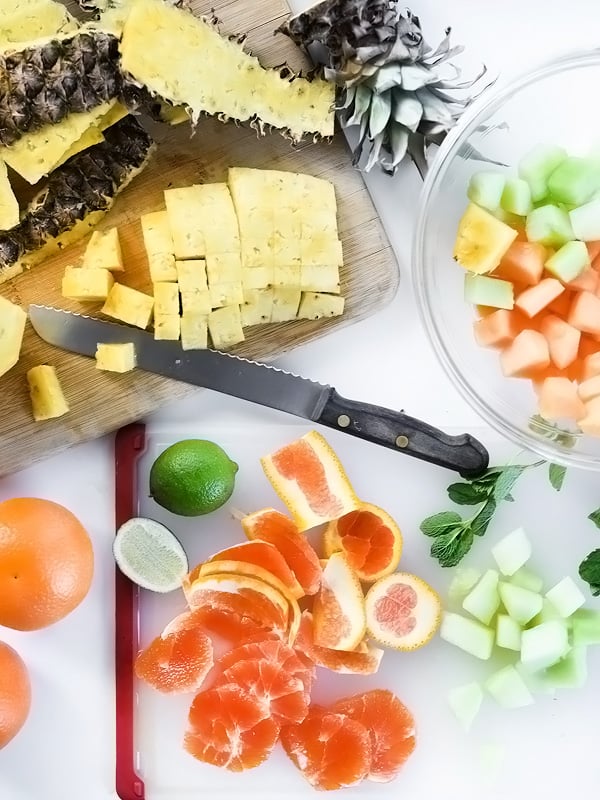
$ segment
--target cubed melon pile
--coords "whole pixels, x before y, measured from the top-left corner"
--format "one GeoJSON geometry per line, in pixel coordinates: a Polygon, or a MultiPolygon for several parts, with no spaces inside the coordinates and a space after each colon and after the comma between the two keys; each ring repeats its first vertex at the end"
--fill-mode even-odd
{"type": "Polygon", "coordinates": [[[449,604],[453,609],[445,611],[440,632],[441,638],[477,658],[491,663],[498,656],[498,663],[483,684],[473,681],[452,690],[449,696],[450,707],[466,729],[471,726],[487,693],[502,708],[518,708],[533,704],[535,693],[580,688],[587,678],[587,647],[600,644],[600,611],[582,608],[586,599],[576,584],[568,575],[544,592],[544,580],[526,567],[532,554],[532,545],[525,531],[519,528],[503,538],[491,550],[496,565],[481,575],[472,569],[459,570],[449,589],[449,604]]]}
{"type": "Polygon", "coordinates": [[[466,269],[464,296],[478,310],[473,333],[479,346],[498,349],[504,376],[531,380],[537,397],[538,413],[547,421],[576,424],[582,432],[600,437],[600,160],[571,156],[560,146],[538,145],[519,162],[517,176],[493,171],[478,172],[471,178],[467,192],[470,203],[460,221],[453,257],[466,269]]]}

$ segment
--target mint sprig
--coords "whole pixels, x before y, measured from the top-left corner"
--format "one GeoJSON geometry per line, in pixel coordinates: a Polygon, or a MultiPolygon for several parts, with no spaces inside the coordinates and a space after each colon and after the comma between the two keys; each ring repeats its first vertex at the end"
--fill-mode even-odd
{"type": "MultiPolygon", "coordinates": [[[[579,574],[582,579],[590,585],[590,590],[593,596],[600,596],[600,549],[596,549],[589,554],[581,563],[579,569],[579,574]]],[[[598,528],[600,528],[600,508],[588,514],[588,518],[598,528]]]]}

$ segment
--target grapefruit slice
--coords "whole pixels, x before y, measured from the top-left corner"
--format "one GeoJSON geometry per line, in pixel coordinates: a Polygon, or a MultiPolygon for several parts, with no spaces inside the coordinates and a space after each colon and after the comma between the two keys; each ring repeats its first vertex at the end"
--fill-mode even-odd
{"type": "Polygon", "coordinates": [[[329,523],[323,537],[325,553],[329,556],[338,551],[342,551],[361,581],[370,583],[395,571],[400,560],[402,549],[402,534],[397,524],[387,512],[377,506],[363,502],[359,508],[329,523]]]}
{"type": "Polygon", "coordinates": [[[239,561],[258,566],[267,571],[285,585],[291,594],[297,599],[304,597],[304,591],[284,557],[273,544],[265,541],[248,541],[221,551],[213,555],[207,562],[211,563],[217,561],[239,561]]]}
{"type": "Polygon", "coordinates": [[[255,696],[246,692],[236,684],[225,684],[197,694],[190,709],[184,743],[185,750],[200,761],[238,772],[258,766],[268,758],[277,743],[279,735],[279,726],[273,719],[264,717],[263,708],[255,696]]]}
{"type": "Polygon", "coordinates": [[[313,661],[317,665],[337,673],[369,675],[377,672],[384,653],[383,649],[368,644],[363,639],[356,649],[348,652],[321,647],[314,643],[312,615],[306,610],[302,615],[299,632],[295,644],[297,650],[313,661]]]}
{"type": "Polygon", "coordinates": [[[326,790],[334,790],[355,785],[361,782],[369,773],[371,762],[371,739],[364,725],[341,713],[334,713],[318,707],[313,707],[304,721],[297,725],[287,726],[281,729],[281,742],[286,753],[310,784],[317,789],[326,790]]]}
{"type": "Polygon", "coordinates": [[[376,782],[389,782],[395,778],[403,765],[413,752],[416,744],[415,725],[412,714],[394,694],[387,690],[377,689],[340,700],[333,705],[331,711],[344,714],[351,719],[362,724],[369,732],[371,744],[371,761],[367,779],[376,782]]]}
{"type": "Polygon", "coordinates": [[[264,638],[268,636],[279,638],[280,633],[274,631],[268,627],[263,627],[252,619],[222,608],[204,607],[195,609],[192,613],[197,617],[200,626],[211,635],[220,637],[234,646],[250,641],[257,637],[264,638]]]}
{"type": "Polygon", "coordinates": [[[441,619],[441,604],[439,596],[424,580],[407,573],[395,573],[381,579],[371,586],[365,600],[368,633],[377,641],[390,648],[406,651],[421,647],[431,640],[439,626],[441,619]]]}
{"type": "Polygon", "coordinates": [[[314,599],[313,610],[314,641],[318,646],[338,650],[352,650],[357,647],[365,635],[366,627],[365,602],[359,579],[343,553],[338,552],[331,555],[323,571],[321,589],[314,599]]]}
{"type": "Polygon", "coordinates": [[[333,450],[322,435],[315,431],[311,431],[306,435],[275,452],[262,458],[261,462],[264,472],[278,494],[291,512],[300,532],[345,515],[359,506],[359,501],[339,460],[333,450]]]}
{"type": "Polygon", "coordinates": [[[258,540],[272,544],[280,553],[297,579],[306,595],[314,595],[319,590],[322,570],[316,553],[308,541],[299,531],[296,525],[289,517],[272,508],[265,508],[244,517],[241,522],[245,535],[252,541],[258,540]]]}
{"type": "Polygon", "coordinates": [[[213,666],[213,649],[212,642],[192,614],[188,612],[174,619],[165,629],[162,634],[154,639],[148,647],[140,652],[135,663],[135,672],[138,677],[160,692],[167,693],[178,693],[193,692],[199,690],[213,666]]]}

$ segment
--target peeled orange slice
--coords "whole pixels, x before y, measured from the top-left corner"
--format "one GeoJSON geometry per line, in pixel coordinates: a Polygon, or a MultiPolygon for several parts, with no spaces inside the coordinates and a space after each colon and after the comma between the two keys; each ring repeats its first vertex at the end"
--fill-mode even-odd
{"type": "Polygon", "coordinates": [[[213,555],[208,561],[240,561],[259,566],[266,570],[281,581],[295,598],[300,598],[304,596],[304,591],[290,567],[275,545],[266,541],[249,541],[223,550],[213,555]]]}
{"type": "Polygon", "coordinates": [[[331,555],[323,571],[321,589],[315,597],[313,607],[314,642],[319,646],[336,650],[352,650],[359,645],[365,634],[366,626],[365,603],[361,586],[357,576],[350,566],[346,557],[343,553],[338,552],[331,555]]]}
{"type": "Polygon", "coordinates": [[[366,641],[362,640],[354,651],[342,651],[318,646],[314,642],[313,622],[311,612],[305,611],[302,615],[299,632],[295,642],[295,648],[319,666],[326,668],[334,672],[344,674],[356,674],[367,675],[377,673],[384,653],[383,649],[369,645],[366,641]]]}
{"type": "Polygon", "coordinates": [[[402,534],[397,524],[387,512],[377,506],[362,502],[360,507],[329,523],[324,533],[323,539],[326,556],[338,551],[344,552],[351,566],[363,582],[372,582],[395,571],[400,560],[402,549],[402,534]]]}
{"type": "Polygon", "coordinates": [[[291,512],[300,532],[337,518],[346,514],[359,506],[359,501],[336,454],[321,434],[315,431],[311,431],[300,439],[261,459],[264,472],[278,494],[291,512]]]}
{"type": "Polygon", "coordinates": [[[424,580],[407,573],[395,573],[381,579],[371,586],[365,600],[368,633],[378,642],[394,649],[408,651],[421,647],[431,640],[439,626],[441,618],[441,604],[439,596],[424,580]]]}

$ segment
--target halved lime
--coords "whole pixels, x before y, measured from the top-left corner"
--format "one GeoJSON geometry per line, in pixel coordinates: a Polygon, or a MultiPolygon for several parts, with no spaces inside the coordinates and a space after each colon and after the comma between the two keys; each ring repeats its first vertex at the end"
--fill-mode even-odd
{"type": "Polygon", "coordinates": [[[183,579],[189,570],[188,558],[181,544],[171,531],[159,522],[145,518],[131,518],[119,528],[113,544],[113,551],[116,562],[122,572],[132,581],[143,588],[160,593],[167,593],[181,587],[183,579]]]}

